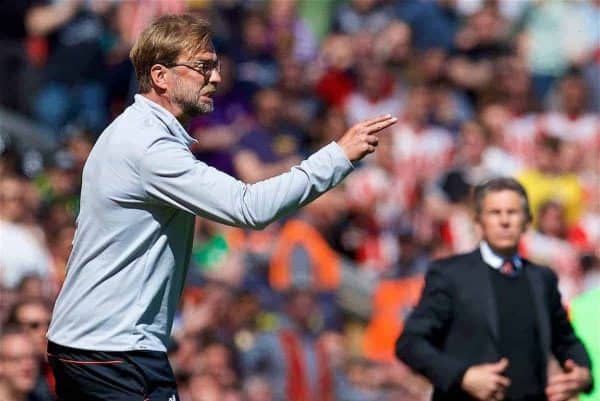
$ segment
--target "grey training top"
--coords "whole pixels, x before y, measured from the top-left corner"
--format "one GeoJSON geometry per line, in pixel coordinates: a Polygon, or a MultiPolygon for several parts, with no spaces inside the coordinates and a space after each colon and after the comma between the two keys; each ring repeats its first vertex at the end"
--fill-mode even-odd
{"type": "Polygon", "coordinates": [[[49,340],[62,345],[82,349],[106,351],[149,350],[165,351],[175,311],[184,285],[193,239],[194,214],[230,225],[259,229],[283,215],[303,206],[339,183],[353,168],[340,147],[334,141],[288,172],[252,185],[243,183],[197,160],[188,147],[195,142],[172,114],[157,104],[140,95],[136,95],[135,103],[106,128],[92,149],[83,171],[80,212],[64,285],[57,300],[48,334],[49,340]]]}

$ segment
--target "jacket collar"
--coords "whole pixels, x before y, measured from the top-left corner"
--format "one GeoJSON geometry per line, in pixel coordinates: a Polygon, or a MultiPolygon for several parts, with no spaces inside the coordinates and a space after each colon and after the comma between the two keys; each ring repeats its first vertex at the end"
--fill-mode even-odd
{"type": "MultiPolygon", "coordinates": [[[[481,241],[480,246],[480,250],[481,256],[484,262],[488,265],[497,270],[500,269],[504,262],[505,258],[495,253],[486,241],[481,241]]],[[[519,254],[517,253],[510,258],[513,265],[519,271],[523,266],[523,262],[519,254]]]]}
{"type": "Polygon", "coordinates": [[[173,114],[158,104],[140,94],[136,94],[134,97],[135,101],[134,106],[135,106],[149,112],[161,122],[173,136],[177,138],[181,142],[188,147],[198,142],[189,135],[185,129],[173,114]]]}

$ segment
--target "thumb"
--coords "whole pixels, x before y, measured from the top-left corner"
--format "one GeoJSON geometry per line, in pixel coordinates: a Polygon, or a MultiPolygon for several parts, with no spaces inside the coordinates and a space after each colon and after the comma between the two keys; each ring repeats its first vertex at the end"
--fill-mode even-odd
{"type": "Polygon", "coordinates": [[[565,362],[564,367],[565,371],[569,372],[571,371],[577,366],[573,360],[569,359],[565,362]]]}
{"type": "Polygon", "coordinates": [[[491,364],[490,365],[491,370],[494,372],[499,373],[504,371],[507,367],[509,362],[507,358],[503,358],[498,361],[498,362],[491,364]]]}

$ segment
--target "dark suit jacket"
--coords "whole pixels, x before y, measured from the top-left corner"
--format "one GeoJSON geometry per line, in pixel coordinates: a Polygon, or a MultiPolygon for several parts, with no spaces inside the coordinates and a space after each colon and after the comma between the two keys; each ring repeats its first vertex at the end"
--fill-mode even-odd
{"type": "MultiPolygon", "coordinates": [[[[472,400],[469,396],[459,388],[466,368],[476,364],[497,362],[500,358],[498,347],[499,330],[497,317],[498,313],[487,266],[484,262],[479,249],[472,252],[433,262],[426,276],[426,282],[420,302],[407,320],[403,332],[396,344],[396,354],[400,360],[428,378],[434,385],[434,401],[449,401],[472,400]]],[[[557,286],[557,277],[552,270],[524,260],[523,272],[530,282],[540,336],[539,341],[542,351],[545,374],[548,354],[552,352],[561,363],[572,358],[577,364],[589,367],[590,363],[585,349],[574,333],[561,302],[557,286]]]]}

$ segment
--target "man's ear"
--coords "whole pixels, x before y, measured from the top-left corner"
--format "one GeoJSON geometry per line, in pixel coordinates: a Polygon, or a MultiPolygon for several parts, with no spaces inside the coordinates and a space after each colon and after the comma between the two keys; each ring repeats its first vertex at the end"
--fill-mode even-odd
{"type": "Polygon", "coordinates": [[[166,91],[167,87],[166,74],[167,76],[167,68],[159,64],[155,64],[151,67],[150,74],[152,83],[158,90],[166,91]]]}
{"type": "Polygon", "coordinates": [[[528,219],[524,222],[522,230],[524,234],[526,232],[527,232],[532,225],[533,223],[531,219],[528,219]]]}

